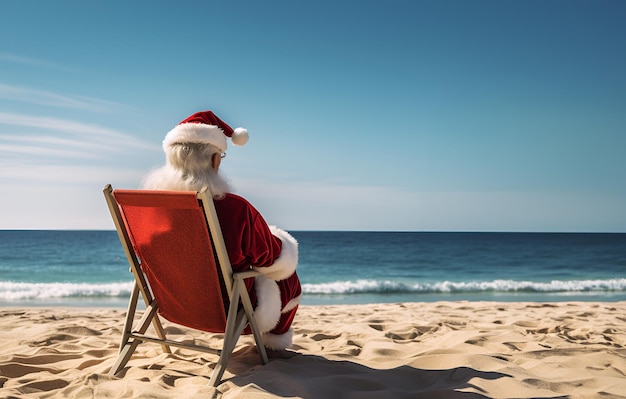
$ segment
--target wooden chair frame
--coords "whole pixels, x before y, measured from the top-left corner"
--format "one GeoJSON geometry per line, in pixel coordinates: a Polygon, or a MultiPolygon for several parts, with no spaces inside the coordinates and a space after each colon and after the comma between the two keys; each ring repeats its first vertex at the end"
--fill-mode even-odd
{"type": "MultiPolygon", "coordinates": [[[[106,185],[103,192],[120,240],[135,280],[133,289],[131,294],[118,356],[109,373],[113,377],[123,369],[139,345],[144,342],[160,343],[165,353],[171,353],[171,346],[184,349],[214,354],[219,357],[209,381],[211,386],[217,386],[220,382],[231,354],[234,349],[241,334],[246,326],[250,326],[263,364],[268,364],[268,357],[262,341],[262,336],[257,326],[251,301],[243,280],[261,274],[252,270],[233,274],[213,201],[207,189],[197,192],[196,196],[203,211],[208,230],[216,253],[216,264],[220,266],[226,293],[229,299],[224,338],[221,349],[204,346],[181,343],[167,339],[159,315],[158,298],[154,298],[145,275],[140,265],[140,260],[134,250],[127,225],[114,195],[115,191],[110,185],[106,185]],[[146,308],[140,320],[134,324],[140,294],[145,304],[146,308]],[[145,333],[152,323],[156,336],[150,336],[145,333]]],[[[140,190],[118,190],[128,192],[148,192],[140,190]]],[[[226,306],[222,303],[215,306],[226,306]]]]}

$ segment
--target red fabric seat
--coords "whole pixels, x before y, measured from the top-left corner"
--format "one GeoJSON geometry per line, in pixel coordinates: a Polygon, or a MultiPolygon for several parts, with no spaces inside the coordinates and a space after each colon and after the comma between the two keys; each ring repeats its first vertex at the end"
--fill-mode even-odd
{"type": "Polygon", "coordinates": [[[138,191],[116,190],[113,195],[121,209],[134,248],[140,260],[140,264],[158,304],[159,314],[168,320],[189,327],[210,332],[224,332],[226,324],[226,309],[229,303],[223,304],[221,277],[219,273],[203,210],[199,207],[195,192],[138,191]]]}

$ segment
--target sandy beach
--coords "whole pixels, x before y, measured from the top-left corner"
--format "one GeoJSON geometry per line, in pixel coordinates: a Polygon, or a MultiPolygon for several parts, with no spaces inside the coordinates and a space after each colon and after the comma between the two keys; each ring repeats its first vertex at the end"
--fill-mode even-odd
{"type": "MultiPolygon", "coordinates": [[[[575,302],[555,303],[437,302],[417,303],[322,306],[302,306],[294,324],[293,356],[287,359],[274,359],[262,367],[249,336],[240,340],[221,384],[216,388],[209,388],[207,384],[215,356],[174,349],[174,355],[164,355],[158,345],[142,344],[119,378],[108,378],[107,373],[116,356],[125,311],[121,309],[61,308],[0,308],[0,398],[189,398],[202,397],[233,398],[626,398],[626,302],[608,303],[575,302]]],[[[214,344],[219,337],[164,323],[171,339],[214,344]]]]}

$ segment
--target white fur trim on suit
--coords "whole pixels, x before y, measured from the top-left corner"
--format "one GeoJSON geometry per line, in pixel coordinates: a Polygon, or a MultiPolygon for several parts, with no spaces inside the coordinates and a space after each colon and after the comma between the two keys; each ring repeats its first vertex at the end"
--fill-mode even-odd
{"type": "Polygon", "coordinates": [[[198,143],[211,144],[218,148],[222,151],[226,151],[227,147],[227,137],[222,129],[217,126],[197,123],[184,123],[178,125],[167,133],[163,141],[163,149],[167,152],[168,147],[176,143],[198,143]]]}
{"type": "Polygon", "coordinates": [[[267,348],[275,350],[282,350],[287,348],[291,346],[294,332],[291,328],[285,333],[280,335],[270,333],[266,333],[262,335],[263,344],[267,348]]]}
{"type": "Polygon", "coordinates": [[[298,244],[295,238],[285,231],[275,226],[269,226],[272,234],[281,240],[282,244],[282,250],[280,255],[272,265],[268,267],[255,267],[254,270],[259,271],[272,280],[279,281],[290,277],[296,270],[298,259],[298,244]]]}
{"type": "Polygon", "coordinates": [[[300,304],[301,295],[297,297],[292,299],[285,305],[286,306],[282,309],[281,313],[285,313],[288,312],[293,309],[300,304]]]}
{"type": "Polygon", "coordinates": [[[254,316],[258,327],[261,332],[265,333],[273,329],[278,323],[281,313],[281,298],[278,284],[274,281],[264,276],[255,276],[255,289],[257,296],[257,305],[254,312],[254,316]]]}

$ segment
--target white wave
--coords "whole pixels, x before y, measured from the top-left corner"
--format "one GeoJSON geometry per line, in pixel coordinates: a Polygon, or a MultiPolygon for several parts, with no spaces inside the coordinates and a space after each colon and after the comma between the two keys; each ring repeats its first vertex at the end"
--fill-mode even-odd
{"type": "Polygon", "coordinates": [[[41,300],[57,298],[80,297],[116,297],[129,296],[133,286],[132,282],[94,284],[86,283],[33,283],[11,282],[4,282],[0,281],[0,300],[41,300]]]}
{"type": "MultiPolygon", "coordinates": [[[[598,292],[613,292],[626,291],[626,278],[619,279],[595,280],[581,280],[541,282],[506,280],[501,280],[470,282],[457,282],[447,281],[431,283],[407,283],[385,280],[381,281],[364,279],[353,281],[340,281],[312,284],[303,282],[302,287],[304,294],[325,295],[376,294],[405,294],[470,293],[492,292],[498,293],[532,292],[545,293],[598,292]]],[[[31,300],[41,300],[58,298],[101,297],[125,297],[129,296],[133,286],[133,282],[107,283],[98,284],[84,283],[36,283],[6,282],[0,281],[0,301],[31,300]]]]}
{"type": "Polygon", "coordinates": [[[439,293],[504,292],[508,293],[519,292],[557,293],[562,292],[601,292],[626,291],[626,279],[594,280],[581,280],[541,282],[506,280],[501,280],[470,282],[457,282],[447,281],[431,283],[414,283],[410,284],[394,281],[361,280],[351,281],[341,281],[313,284],[302,284],[303,292],[307,294],[347,294],[370,293],[439,293]]]}

